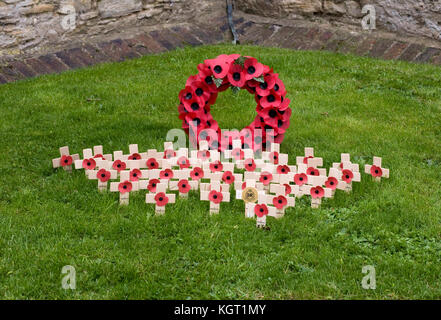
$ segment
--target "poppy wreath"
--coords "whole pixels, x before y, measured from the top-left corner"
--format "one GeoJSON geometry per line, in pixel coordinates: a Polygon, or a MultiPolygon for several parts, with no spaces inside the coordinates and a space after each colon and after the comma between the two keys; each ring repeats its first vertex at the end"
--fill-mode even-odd
{"type": "Polygon", "coordinates": [[[199,73],[188,78],[184,89],[180,91],[179,96],[180,103],[178,107],[179,117],[182,121],[182,126],[188,135],[191,131],[197,139],[191,143],[198,144],[201,138],[208,141],[210,148],[223,150],[232,148],[231,144],[223,142],[221,131],[216,121],[210,113],[210,107],[215,104],[219,92],[225,91],[230,87],[235,94],[242,88],[255,95],[257,114],[253,122],[243,129],[240,133],[240,137],[245,147],[252,148],[256,151],[261,150],[267,141],[278,143],[283,141],[285,132],[289,126],[292,111],[289,107],[290,100],[286,98],[286,90],[283,83],[270,67],[258,62],[256,58],[234,54],[229,55],[223,54],[214,59],[209,59],[198,65],[199,73]],[[210,135],[205,136],[202,132],[206,129],[213,129],[217,136],[210,135]],[[255,129],[260,129],[259,134],[255,133],[255,129]],[[251,133],[253,137],[248,137],[247,133],[251,133]]]}

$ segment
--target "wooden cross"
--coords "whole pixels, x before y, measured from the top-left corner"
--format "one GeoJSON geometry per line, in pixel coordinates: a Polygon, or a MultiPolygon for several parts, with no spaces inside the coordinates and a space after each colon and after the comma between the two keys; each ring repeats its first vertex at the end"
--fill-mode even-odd
{"type": "Polygon", "coordinates": [[[373,159],[373,163],[372,165],[366,164],[365,167],[365,172],[373,177],[374,181],[378,182],[381,181],[381,178],[389,178],[389,169],[385,168],[382,167],[382,159],[383,158],[374,156],[373,159]]]}
{"type": "Polygon", "coordinates": [[[129,198],[130,192],[139,190],[139,182],[137,181],[130,181],[130,172],[128,171],[121,171],[120,174],[120,182],[111,182],[110,187],[110,192],[119,192],[120,194],[120,205],[128,205],[129,203],[129,198]]]}
{"type": "Polygon", "coordinates": [[[342,190],[346,190],[347,186],[346,182],[342,180],[342,172],[337,168],[330,168],[328,178],[326,182],[325,180],[325,184],[327,188],[331,189],[332,196],[330,197],[334,196],[335,192],[337,189],[342,190]]]}
{"type": "Polygon", "coordinates": [[[72,172],[72,163],[79,159],[79,155],[77,154],[70,155],[69,149],[68,145],[63,147],[59,148],[60,156],[59,158],[52,159],[52,162],[53,168],[63,167],[64,171],[72,172]]]}
{"type": "Polygon", "coordinates": [[[107,160],[97,159],[97,168],[99,168],[100,169],[90,170],[87,171],[88,179],[94,180],[98,180],[98,190],[101,192],[107,190],[108,180],[113,180],[117,179],[118,173],[118,171],[114,170],[111,169],[111,166],[112,162],[107,160]]]}
{"type": "Polygon", "coordinates": [[[295,197],[291,197],[285,194],[286,190],[285,185],[275,184],[270,185],[270,192],[276,195],[268,194],[266,195],[267,199],[266,203],[272,205],[276,208],[276,212],[274,216],[276,218],[280,218],[284,216],[286,207],[295,207],[295,197]]]}
{"type": "MultiPolygon", "coordinates": [[[[359,172],[357,171],[353,171],[355,168],[353,164],[349,162],[344,162],[343,161],[342,166],[341,175],[342,173],[341,179],[347,183],[347,185],[345,191],[349,193],[352,189],[352,182],[360,182],[361,180],[361,176],[359,172]]],[[[357,166],[358,168],[358,163],[357,166]]]]}
{"type": "Polygon", "coordinates": [[[320,186],[319,184],[314,186],[312,185],[308,185],[304,187],[308,189],[310,196],[311,194],[311,207],[314,208],[318,208],[320,207],[322,198],[331,198],[332,196],[332,190],[329,188],[323,188],[321,184],[320,186]]]}
{"type": "Polygon", "coordinates": [[[198,181],[190,180],[189,181],[190,175],[190,169],[184,169],[180,170],[174,170],[174,175],[173,179],[178,179],[176,180],[170,180],[169,183],[169,190],[174,191],[178,190],[179,192],[179,197],[182,198],[188,198],[188,194],[190,190],[198,190],[199,185],[198,181]]]}
{"type": "Polygon", "coordinates": [[[221,185],[219,181],[211,181],[211,184],[210,191],[201,190],[200,195],[200,200],[205,201],[210,201],[210,214],[218,214],[220,209],[220,203],[223,202],[229,202],[230,200],[230,192],[222,192],[221,187],[221,185]]]}
{"type": "Polygon", "coordinates": [[[265,193],[259,193],[257,203],[246,203],[248,215],[247,217],[252,217],[256,216],[257,217],[256,222],[256,227],[261,228],[265,227],[266,225],[266,215],[273,216],[273,217],[277,215],[276,208],[272,206],[267,205],[267,197],[265,193]]]}
{"type": "Polygon", "coordinates": [[[335,168],[341,171],[342,169],[343,171],[343,163],[347,164],[346,165],[346,168],[352,171],[353,172],[359,172],[359,164],[355,163],[352,163],[350,160],[350,154],[348,153],[342,153],[341,156],[341,162],[337,163],[333,163],[332,168],[335,168]]]}
{"type": "Polygon", "coordinates": [[[129,153],[128,155],[124,155],[122,151],[114,151],[113,156],[114,154],[114,160],[119,160],[123,161],[132,160],[136,160],[147,159],[147,153],[139,153],[138,145],[136,144],[130,144],[129,147],[129,153]]]}
{"type": "Polygon", "coordinates": [[[174,194],[167,194],[166,192],[167,188],[167,184],[163,183],[159,183],[156,187],[156,192],[154,193],[147,193],[146,196],[146,203],[155,204],[155,213],[158,214],[164,214],[166,205],[170,203],[175,203],[176,198],[174,194]]]}
{"type": "Polygon", "coordinates": [[[314,157],[314,148],[309,147],[305,147],[304,152],[304,156],[300,156],[296,157],[296,163],[297,165],[301,164],[305,164],[311,167],[317,168],[322,166],[323,164],[323,159],[318,157],[314,157]]]}
{"type": "Polygon", "coordinates": [[[263,190],[263,186],[261,183],[262,188],[259,190],[256,184],[256,180],[246,180],[244,183],[243,188],[236,189],[236,199],[242,199],[245,203],[245,217],[250,218],[254,217],[254,208],[252,205],[256,203],[260,199],[258,198],[263,196],[261,199],[266,199],[265,195],[265,191],[263,190]]]}

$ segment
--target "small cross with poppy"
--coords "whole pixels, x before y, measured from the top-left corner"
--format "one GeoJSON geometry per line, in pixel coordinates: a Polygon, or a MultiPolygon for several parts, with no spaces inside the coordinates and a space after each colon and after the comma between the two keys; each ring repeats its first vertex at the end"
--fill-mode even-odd
{"type": "Polygon", "coordinates": [[[301,164],[305,164],[309,167],[315,167],[313,168],[321,167],[323,164],[323,159],[318,157],[314,157],[314,148],[308,147],[307,146],[304,150],[304,156],[297,156],[296,159],[296,163],[297,165],[301,164]]]}
{"type": "Polygon", "coordinates": [[[199,185],[198,181],[192,180],[190,180],[190,169],[184,169],[180,170],[174,170],[174,175],[173,179],[175,180],[169,180],[169,190],[174,191],[178,190],[180,198],[188,198],[188,194],[190,190],[197,190],[199,186],[199,185]]]}
{"type": "Polygon", "coordinates": [[[277,209],[274,217],[279,218],[283,217],[285,212],[286,207],[295,207],[295,197],[291,197],[288,195],[286,195],[286,189],[284,185],[278,184],[272,184],[270,187],[270,193],[276,194],[274,195],[268,194],[267,196],[266,203],[271,204],[277,209]]]}
{"type": "Polygon", "coordinates": [[[120,182],[111,182],[110,187],[110,192],[119,192],[120,194],[120,205],[128,205],[129,203],[129,196],[130,192],[139,190],[139,181],[130,181],[130,172],[128,171],[121,171],[120,174],[120,182]]]}
{"type": "Polygon", "coordinates": [[[218,214],[220,209],[220,203],[223,202],[229,202],[230,200],[230,194],[229,189],[227,192],[223,192],[220,181],[211,181],[209,190],[202,190],[201,188],[200,196],[200,200],[203,201],[209,201],[210,203],[210,214],[218,214]]]}
{"type": "Polygon", "coordinates": [[[359,172],[359,164],[355,163],[352,163],[350,159],[350,154],[348,153],[342,153],[341,156],[341,161],[337,163],[333,163],[332,168],[335,168],[341,171],[342,169],[343,171],[343,163],[347,164],[346,165],[346,169],[348,169],[354,172],[359,172]]]}
{"type": "Polygon", "coordinates": [[[365,172],[373,177],[374,181],[378,182],[381,181],[381,178],[389,178],[389,169],[385,168],[382,167],[382,159],[383,158],[374,156],[373,159],[373,163],[374,164],[370,165],[369,164],[365,165],[365,172]]]}
{"type": "Polygon", "coordinates": [[[70,155],[69,148],[68,146],[66,146],[59,148],[60,156],[60,157],[53,159],[52,158],[52,162],[53,168],[63,167],[63,169],[69,172],[72,172],[72,164],[74,161],[79,160],[79,155],[77,154],[70,155]]]}
{"type": "Polygon", "coordinates": [[[146,194],[146,203],[153,204],[155,204],[155,213],[158,214],[164,214],[166,205],[170,203],[175,203],[176,199],[176,198],[175,194],[167,194],[166,192],[167,188],[167,184],[163,183],[156,184],[156,188],[155,192],[146,194]]]}
{"type": "Polygon", "coordinates": [[[345,191],[349,193],[352,189],[352,182],[359,182],[361,181],[361,177],[360,172],[354,170],[357,169],[358,171],[358,164],[355,168],[353,163],[347,162],[343,162],[342,165],[341,176],[341,180],[345,181],[347,184],[345,191]]]}
{"type": "Polygon", "coordinates": [[[87,171],[88,177],[88,179],[93,180],[98,180],[98,189],[99,191],[103,191],[107,190],[108,181],[117,179],[118,173],[119,172],[115,170],[111,170],[112,162],[107,160],[97,159],[96,162],[96,168],[93,170],[89,170],[87,171]]]}

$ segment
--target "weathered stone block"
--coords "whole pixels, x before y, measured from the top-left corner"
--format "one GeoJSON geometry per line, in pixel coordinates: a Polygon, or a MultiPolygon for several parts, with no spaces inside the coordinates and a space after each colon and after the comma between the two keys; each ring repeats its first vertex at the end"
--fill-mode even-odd
{"type": "Polygon", "coordinates": [[[142,8],[142,0],[101,0],[98,4],[98,10],[102,18],[119,17],[124,16],[132,13],[140,11],[142,8]]]}

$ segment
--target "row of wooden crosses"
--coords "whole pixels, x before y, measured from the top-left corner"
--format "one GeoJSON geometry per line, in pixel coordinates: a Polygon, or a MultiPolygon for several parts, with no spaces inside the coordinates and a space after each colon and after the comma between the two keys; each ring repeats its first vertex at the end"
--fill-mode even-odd
{"type": "MultiPolygon", "coordinates": [[[[96,146],[91,149],[84,149],[82,158],[77,154],[70,154],[67,146],[60,148],[60,157],[52,159],[53,168],[63,167],[67,171],[72,171],[72,166],[76,169],[84,169],[87,179],[98,180],[98,191],[119,192],[121,206],[128,204],[130,193],[140,190],[147,190],[146,203],[155,204],[155,213],[163,214],[167,205],[176,201],[176,194],[181,198],[188,198],[188,193],[192,190],[200,190],[200,200],[210,202],[210,214],[219,213],[221,202],[230,202],[230,190],[234,189],[235,198],[245,201],[245,216],[250,218],[257,217],[257,227],[266,226],[266,216],[283,217],[286,208],[295,206],[295,197],[311,196],[311,208],[318,208],[323,198],[332,198],[337,190],[352,191],[352,182],[361,182],[361,177],[358,164],[350,162],[350,154],[341,154],[341,161],[332,165],[328,172],[323,166],[323,158],[315,157],[313,148],[305,148],[305,155],[296,157],[296,165],[288,165],[288,154],[280,153],[280,145],[272,143],[269,150],[257,155],[250,149],[242,149],[241,140],[232,141],[233,148],[221,153],[216,150],[209,150],[207,141],[201,141],[198,150],[190,150],[186,148],[173,149],[173,142],[164,142],[164,152],[153,149],[140,153],[136,144],[129,145],[129,154],[125,154],[121,151],[116,151],[112,154],[103,154],[103,146],[96,146]],[[120,180],[111,182],[109,189],[108,185],[109,180],[120,180]]],[[[365,165],[365,171],[376,181],[389,177],[389,169],[382,168],[382,158],[374,157],[372,165],[365,165]]]]}

